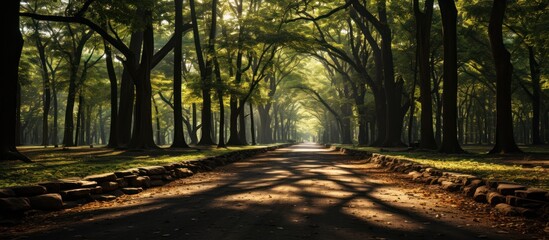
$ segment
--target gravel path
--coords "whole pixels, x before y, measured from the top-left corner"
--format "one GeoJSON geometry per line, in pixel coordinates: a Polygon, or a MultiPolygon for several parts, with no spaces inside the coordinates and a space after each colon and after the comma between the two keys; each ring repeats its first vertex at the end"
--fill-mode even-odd
{"type": "Polygon", "coordinates": [[[427,188],[423,185],[410,183],[397,174],[386,172],[372,165],[312,144],[301,144],[259,155],[215,170],[172,182],[162,187],[149,189],[138,195],[120,197],[113,202],[93,203],[61,212],[39,215],[31,218],[24,225],[8,229],[0,238],[49,239],[278,239],[475,239],[522,239],[532,237],[498,227],[498,222],[487,218],[479,218],[471,211],[474,207],[465,208],[459,196],[427,188]]]}

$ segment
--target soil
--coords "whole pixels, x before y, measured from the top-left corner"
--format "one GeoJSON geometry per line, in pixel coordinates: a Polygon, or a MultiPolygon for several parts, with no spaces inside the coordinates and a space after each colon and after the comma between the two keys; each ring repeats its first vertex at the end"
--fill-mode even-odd
{"type": "Polygon", "coordinates": [[[498,216],[486,204],[478,204],[458,194],[444,192],[436,187],[410,182],[403,174],[389,173],[369,163],[311,144],[301,144],[266,153],[184,179],[179,179],[161,187],[148,189],[138,195],[124,196],[110,202],[95,202],[59,212],[34,214],[17,226],[0,228],[0,239],[184,239],[419,239],[543,239],[545,224],[540,221],[498,216]]]}

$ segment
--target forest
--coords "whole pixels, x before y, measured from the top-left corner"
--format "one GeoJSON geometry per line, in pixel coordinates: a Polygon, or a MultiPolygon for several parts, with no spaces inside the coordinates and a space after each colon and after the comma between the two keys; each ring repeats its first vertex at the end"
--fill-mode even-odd
{"type": "Polygon", "coordinates": [[[549,140],[549,88],[548,67],[549,35],[548,0],[484,0],[462,1],[447,0],[375,1],[354,0],[338,1],[237,0],[139,1],[117,0],[22,0],[5,2],[2,25],[5,32],[1,47],[9,64],[2,64],[3,80],[1,109],[3,117],[1,159],[29,159],[17,152],[16,146],[27,145],[64,147],[89,146],[129,149],[185,148],[196,145],[233,146],[293,142],[339,143],[383,147],[409,147],[451,153],[463,153],[462,145],[491,145],[493,153],[521,152],[519,145],[544,144],[549,140]]]}

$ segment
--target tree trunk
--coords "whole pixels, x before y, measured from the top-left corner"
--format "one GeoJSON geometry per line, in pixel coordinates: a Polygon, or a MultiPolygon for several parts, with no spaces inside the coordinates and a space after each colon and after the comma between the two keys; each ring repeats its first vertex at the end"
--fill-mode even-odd
{"type": "Polygon", "coordinates": [[[494,0],[489,24],[488,31],[493,57],[495,62],[496,70],[496,130],[495,145],[490,153],[494,154],[503,153],[514,153],[521,152],[514,140],[512,110],[511,99],[512,91],[511,87],[513,67],[510,60],[510,54],[505,47],[503,42],[502,27],[506,6],[506,0],[494,0]]]}
{"type": "Polygon", "coordinates": [[[82,140],[82,135],[83,135],[81,130],[83,121],[82,120],[83,115],[82,110],[82,106],[84,103],[82,102],[84,102],[82,94],[80,92],[78,103],[76,128],[74,140],[75,145],[82,145],[83,141],[82,140]]]}
{"type": "Polygon", "coordinates": [[[191,142],[192,144],[196,144],[198,143],[197,130],[198,132],[197,121],[197,110],[196,103],[192,103],[192,133],[190,133],[191,142]]]}
{"type": "Polygon", "coordinates": [[[91,126],[91,117],[92,109],[90,105],[89,104],[84,107],[86,107],[85,112],[85,132],[86,136],[85,141],[85,145],[89,145],[92,143],[91,126]]]}
{"type": "Polygon", "coordinates": [[[216,58],[215,62],[216,68],[216,74],[218,86],[217,89],[217,93],[219,108],[219,129],[218,133],[219,135],[217,148],[222,148],[226,147],[225,140],[225,114],[223,98],[222,82],[220,68],[216,58]]]}
{"type": "Polygon", "coordinates": [[[254,145],[257,145],[256,140],[255,133],[254,116],[253,111],[252,104],[250,101],[249,105],[250,117],[250,130],[252,143],[250,144],[254,145]]]}
{"type": "Polygon", "coordinates": [[[454,0],[438,0],[440,9],[443,27],[444,62],[443,69],[443,92],[442,103],[443,107],[442,118],[442,133],[443,137],[440,149],[440,152],[447,153],[460,153],[464,152],[459,144],[457,137],[457,67],[457,32],[456,28],[457,20],[457,11],[454,0]]]}
{"type": "Polygon", "coordinates": [[[229,134],[229,139],[227,143],[227,145],[241,145],[238,132],[238,116],[239,118],[238,110],[238,100],[236,96],[237,95],[232,94],[230,98],[230,113],[229,134]]]}
{"type": "Polygon", "coordinates": [[[165,144],[164,143],[161,132],[161,127],[159,115],[158,105],[157,105],[155,100],[153,96],[152,99],[152,100],[155,112],[156,128],[156,144],[161,145],[165,144]]]}
{"type": "Polygon", "coordinates": [[[264,107],[263,105],[258,105],[258,111],[260,119],[261,124],[260,125],[259,139],[260,143],[266,144],[267,143],[272,143],[272,129],[270,125],[271,125],[271,118],[269,114],[269,111],[271,107],[271,103],[266,103],[264,107]]]}
{"type": "Polygon", "coordinates": [[[541,99],[540,94],[541,96],[540,77],[540,67],[535,57],[534,49],[532,46],[528,46],[530,75],[531,75],[533,91],[532,94],[532,106],[533,110],[532,125],[532,143],[535,145],[543,144],[542,136],[540,133],[540,123],[541,99]]]}
{"type": "Polygon", "coordinates": [[[416,35],[418,60],[417,64],[419,68],[420,88],[421,115],[420,142],[420,147],[426,149],[436,149],[437,147],[434,136],[433,128],[432,109],[430,66],[430,37],[433,7],[433,0],[426,0],[423,12],[420,11],[419,4],[419,0],[414,0],[414,13],[416,20],[416,35]]]}
{"type": "Polygon", "coordinates": [[[174,138],[172,143],[171,148],[189,148],[185,140],[183,130],[182,107],[182,95],[181,91],[182,77],[182,34],[183,20],[182,11],[183,0],[175,0],[175,36],[176,42],[174,48],[174,75],[173,90],[174,94],[173,96],[174,104],[173,102],[174,110],[174,138]]]}
{"type": "Polygon", "coordinates": [[[239,109],[238,113],[239,121],[239,129],[238,133],[240,144],[241,145],[247,145],[246,130],[246,123],[245,110],[245,106],[246,102],[245,102],[241,99],[239,99],[239,109]]]}
{"type": "Polygon", "coordinates": [[[0,88],[0,113],[4,121],[0,128],[0,160],[17,159],[30,162],[30,159],[18,152],[15,145],[16,135],[16,125],[17,93],[19,62],[24,42],[20,31],[19,20],[19,13],[20,1],[8,1],[3,4],[1,19],[0,25],[4,31],[0,48],[5,58],[10,60],[0,66],[0,70],[3,74],[2,76],[5,80],[2,88],[0,88]]]}
{"type": "Polygon", "coordinates": [[[382,146],[384,138],[385,138],[386,132],[387,126],[386,128],[387,123],[386,121],[387,113],[386,115],[387,107],[385,98],[385,92],[382,87],[376,91],[373,92],[374,96],[375,104],[376,116],[376,124],[377,132],[375,140],[371,145],[374,146],[382,146]]]}
{"type": "MultiPolygon", "coordinates": [[[[129,70],[125,66],[122,76],[120,87],[120,97],[117,122],[117,140],[119,146],[127,146],[130,141],[132,133],[132,118],[134,109],[135,93],[135,85],[129,70]]],[[[143,31],[136,31],[131,34],[130,44],[129,49],[135,54],[134,63],[129,63],[127,64],[137,66],[140,59],[143,40],[143,31]]]]}
{"type": "Polygon", "coordinates": [[[136,97],[133,130],[130,142],[128,146],[129,148],[138,149],[143,149],[158,148],[154,141],[152,123],[152,111],[151,107],[152,103],[152,93],[150,77],[152,56],[153,55],[154,45],[152,21],[152,10],[145,11],[145,19],[147,23],[143,33],[143,49],[141,61],[137,72],[133,75],[138,79],[133,79],[134,81],[136,93],[135,96],[136,97]]]}
{"type": "Polygon", "coordinates": [[[76,95],[76,81],[78,69],[78,65],[70,64],[69,88],[68,89],[67,102],[65,110],[65,121],[64,130],[63,145],[67,147],[74,146],[76,142],[76,138],[73,138],[74,134],[74,120],[73,116],[74,106],[76,95]]]}
{"type": "Polygon", "coordinates": [[[386,102],[387,106],[386,117],[387,115],[386,122],[387,122],[386,129],[385,138],[383,146],[389,147],[404,146],[401,140],[401,136],[403,124],[403,116],[400,111],[401,105],[402,93],[395,81],[393,56],[392,51],[392,34],[387,21],[386,10],[386,2],[384,0],[379,2],[379,19],[382,27],[378,29],[382,40],[381,47],[384,72],[384,87],[386,95],[386,102]]]}
{"type": "Polygon", "coordinates": [[[201,117],[202,133],[200,141],[199,140],[198,145],[214,145],[211,134],[212,121],[211,104],[211,92],[210,94],[211,86],[212,68],[211,59],[207,64],[204,60],[198,27],[198,23],[194,0],[190,0],[191,20],[192,20],[194,41],[201,78],[202,102],[202,112],[201,117]]]}
{"type": "Polygon", "coordinates": [[[58,105],[57,88],[55,84],[56,83],[52,81],[52,85],[53,103],[53,130],[52,135],[53,135],[52,139],[52,143],[57,149],[58,145],[58,105]]]}
{"type": "Polygon", "coordinates": [[[106,41],[103,41],[106,58],[106,62],[108,75],[110,84],[110,106],[111,110],[110,113],[111,117],[110,122],[110,129],[109,138],[108,142],[107,147],[114,148],[118,147],[118,128],[117,130],[118,124],[118,99],[117,94],[118,96],[117,85],[117,79],[114,67],[111,48],[106,41]]]}
{"type": "Polygon", "coordinates": [[[33,19],[34,31],[35,31],[34,35],[35,45],[37,50],[38,50],[40,62],[42,81],[43,79],[43,104],[42,127],[42,145],[45,146],[49,145],[48,124],[48,120],[51,101],[50,80],[50,76],[47,64],[47,60],[45,52],[45,46],[42,42],[39,32],[40,28],[37,21],[33,19]]]}

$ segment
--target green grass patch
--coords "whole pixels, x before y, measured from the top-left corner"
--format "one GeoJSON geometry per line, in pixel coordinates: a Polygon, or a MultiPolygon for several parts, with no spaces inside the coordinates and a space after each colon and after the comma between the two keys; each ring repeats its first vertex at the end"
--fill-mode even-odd
{"type": "Polygon", "coordinates": [[[230,152],[241,150],[260,148],[265,147],[270,145],[261,145],[257,146],[250,146],[223,148],[219,149],[215,148],[211,148],[180,150],[165,149],[146,151],[124,151],[102,148],[77,147],[64,150],[60,148],[26,147],[18,148],[35,162],[31,163],[25,163],[18,161],[8,161],[0,162],[0,187],[6,187],[18,185],[23,185],[45,181],[65,178],[78,177],[82,177],[93,174],[105,173],[137,167],[156,165],[162,165],[175,162],[190,161],[208,157],[221,155],[230,152]]]}
{"type": "Polygon", "coordinates": [[[425,152],[403,151],[400,149],[383,149],[371,147],[360,147],[349,145],[337,145],[343,147],[388,155],[403,157],[421,164],[428,165],[446,171],[465,173],[470,174],[489,179],[496,179],[513,181],[535,187],[549,189],[549,148],[546,146],[520,146],[525,153],[514,155],[491,155],[485,154],[490,150],[490,146],[466,146],[462,147],[469,153],[463,154],[442,154],[435,152],[425,152]]]}

